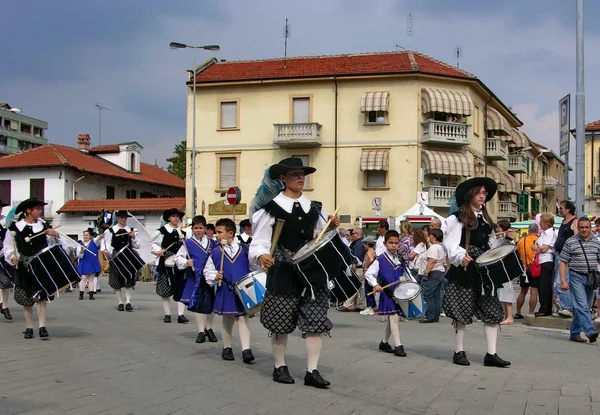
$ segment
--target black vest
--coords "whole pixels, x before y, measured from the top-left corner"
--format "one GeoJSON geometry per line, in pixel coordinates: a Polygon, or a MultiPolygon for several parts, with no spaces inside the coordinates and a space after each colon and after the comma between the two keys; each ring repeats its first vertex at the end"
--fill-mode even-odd
{"type": "Polygon", "coordinates": [[[279,245],[294,253],[298,250],[314,237],[314,231],[320,215],[320,203],[316,202],[312,202],[309,212],[305,213],[299,202],[294,202],[291,213],[289,213],[279,206],[275,201],[271,201],[264,207],[265,211],[276,219],[281,219],[285,220],[279,241],[279,245]]]}
{"type": "MultiPolygon", "coordinates": [[[[167,258],[177,253],[182,244],[182,240],[180,239],[179,234],[176,229],[169,233],[163,225],[162,227],[157,230],[163,235],[161,243],[161,249],[170,248],[162,253],[164,255],[160,257],[158,267],[158,271],[163,274],[164,271],[164,265],[166,258],[167,258]],[[172,243],[173,245],[169,247],[172,243]]],[[[185,238],[185,232],[181,231],[182,234],[185,238]]]]}
{"type": "Polygon", "coordinates": [[[25,238],[34,236],[46,231],[50,227],[45,223],[43,223],[43,229],[39,232],[35,233],[32,226],[27,224],[20,232],[15,223],[12,223],[9,227],[10,232],[16,232],[16,236],[14,238],[16,243],[17,249],[21,255],[28,257],[32,256],[48,246],[48,242],[46,236],[39,236],[26,242],[25,238]]]}
{"type": "Polygon", "coordinates": [[[556,241],[554,247],[556,252],[560,254],[562,250],[567,239],[574,236],[574,232],[571,228],[573,222],[575,219],[574,217],[572,220],[566,223],[560,225],[556,241]]]}
{"type": "Polygon", "coordinates": [[[111,241],[111,245],[115,251],[119,251],[126,246],[131,243],[131,238],[128,234],[127,236],[115,237],[117,235],[130,232],[125,228],[121,228],[115,233],[112,226],[109,230],[112,235],[111,241]]]}

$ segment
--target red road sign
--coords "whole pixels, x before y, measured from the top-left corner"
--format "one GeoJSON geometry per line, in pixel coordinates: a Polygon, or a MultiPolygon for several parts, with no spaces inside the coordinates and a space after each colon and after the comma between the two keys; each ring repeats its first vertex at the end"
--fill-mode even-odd
{"type": "Polygon", "coordinates": [[[227,201],[230,205],[236,205],[240,203],[241,199],[241,192],[239,188],[237,187],[230,187],[227,191],[226,195],[227,201]]]}

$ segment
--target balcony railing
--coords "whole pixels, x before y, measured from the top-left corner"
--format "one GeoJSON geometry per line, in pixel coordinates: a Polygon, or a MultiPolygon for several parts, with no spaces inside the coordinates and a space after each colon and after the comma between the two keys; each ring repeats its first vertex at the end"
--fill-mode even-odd
{"type": "Polygon", "coordinates": [[[447,122],[431,120],[428,120],[422,123],[422,143],[441,144],[447,144],[459,146],[471,145],[471,125],[469,124],[451,122],[447,122]]]}
{"type": "MultiPolygon", "coordinates": [[[[45,218],[52,218],[53,216],[53,200],[45,200],[45,203],[47,203],[47,205],[43,206],[43,210],[42,217],[45,218]]],[[[13,200],[12,202],[12,206],[15,207],[19,205],[22,201],[23,200],[13,200]]]]}
{"type": "Polygon", "coordinates": [[[434,207],[449,207],[449,199],[452,195],[455,190],[455,187],[435,186],[430,186],[423,189],[423,191],[428,192],[429,200],[429,206],[434,207]]]}
{"type": "Polygon", "coordinates": [[[508,162],[508,172],[515,173],[527,173],[527,161],[525,157],[521,155],[510,155],[508,162]]]}
{"type": "Polygon", "coordinates": [[[553,190],[557,188],[557,187],[560,183],[559,182],[556,178],[549,176],[544,176],[542,179],[542,183],[545,189],[549,189],[553,190]]]}
{"type": "Polygon", "coordinates": [[[518,204],[513,202],[507,201],[499,201],[498,204],[499,209],[498,218],[507,218],[514,219],[518,218],[518,204]]]}
{"type": "Polygon", "coordinates": [[[487,158],[490,160],[508,160],[508,145],[503,139],[493,138],[487,138],[487,158]]]}
{"type": "Polygon", "coordinates": [[[536,185],[537,177],[535,172],[530,172],[532,173],[523,176],[523,184],[525,187],[529,187],[533,188],[537,186],[536,185]]]}
{"type": "Polygon", "coordinates": [[[321,126],[319,123],[294,123],[290,124],[274,124],[275,129],[274,138],[274,144],[284,147],[293,148],[314,147],[321,146],[320,132],[321,126]]]}

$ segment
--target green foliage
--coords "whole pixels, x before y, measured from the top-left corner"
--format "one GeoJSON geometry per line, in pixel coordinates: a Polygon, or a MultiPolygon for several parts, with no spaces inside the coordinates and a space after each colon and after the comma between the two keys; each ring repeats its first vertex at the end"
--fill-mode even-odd
{"type": "Polygon", "coordinates": [[[167,168],[167,171],[185,180],[186,172],[186,141],[183,141],[175,145],[174,149],[174,153],[173,157],[166,159],[170,163],[167,168]]]}

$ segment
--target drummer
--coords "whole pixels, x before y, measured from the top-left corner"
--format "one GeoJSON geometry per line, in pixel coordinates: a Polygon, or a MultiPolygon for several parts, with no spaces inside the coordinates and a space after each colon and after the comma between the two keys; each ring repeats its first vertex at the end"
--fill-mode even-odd
{"type": "Polygon", "coordinates": [[[338,228],[339,222],[337,216],[327,216],[320,203],[310,201],[303,193],[306,176],[315,172],[316,168],[304,166],[301,159],[292,157],[282,160],[268,169],[252,205],[253,239],[249,249],[251,263],[257,263],[262,269],[267,270],[267,291],[264,299],[260,318],[263,325],[272,335],[271,340],[274,357],[273,381],[291,385],[296,382],[290,374],[285,361],[285,353],[289,334],[297,327],[305,333],[307,357],[307,372],[304,378],[305,385],[321,388],[326,388],[331,384],[323,378],[317,369],[322,343],[322,335],[329,333],[333,325],[327,316],[329,305],[329,294],[326,280],[320,287],[314,286],[314,298],[307,287],[303,286],[301,276],[296,274],[289,259],[296,252],[317,235],[325,226],[327,218],[331,220],[330,229],[338,228]],[[285,220],[274,258],[270,255],[273,226],[277,218],[285,220]],[[284,187],[283,191],[279,191],[281,183],[284,187]]]}
{"type": "MultiPolygon", "coordinates": [[[[482,280],[474,262],[479,256],[499,243],[495,236],[491,236],[494,225],[485,205],[496,194],[497,184],[494,180],[484,177],[477,177],[465,181],[458,185],[455,192],[455,200],[449,212],[453,212],[446,220],[446,234],[443,240],[443,246],[446,250],[451,267],[445,276],[449,282],[444,295],[443,308],[447,317],[452,318],[455,329],[455,348],[453,358],[453,363],[464,366],[471,365],[465,353],[464,340],[466,325],[472,324],[475,318],[483,321],[487,345],[487,353],[484,359],[484,366],[501,367],[509,366],[510,362],[503,360],[498,356],[496,348],[499,322],[503,321],[503,311],[493,285],[486,279],[482,280]]],[[[513,239],[513,232],[506,235],[513,239]]]]}
{"type": "Polygon", "coordinates": [[[98,247],[101,243],[100,238],[103,236],[97,236],[92,228],[89,228],[83,232],[83,241],[79,242],[81,246],[77,249],[78,263],[78,271],[82,278],[79,284],[79,299],[83,301],[86,284],[87,283],[90,300],[94,300],[95,288],[94,278],[101,270],[98,255],[98,247]]]}
{"type": "MultiPolygon", "coordinates": [[[[162,302],[164,314],[164,323],[171,323],[170,302],[170,297],[175,295],[174,287],[176,284],[175,278],[183,278],[183,273],[176,268],[174,262],[172,268],[175,275],[169,276],[165,265],[166,259],[176,254],[182,245],[186,233],[179,229],[180,222],[185,213],[176,208],[164,210],[162,218],[165,224],[154,233],[151,245],[151,253],[159,257],[159,261],[157,269],[158,274],[156,282],[156,294],[162,298],[162,302]]],[[[190,321],[184,316],[185,306],[182,302],[177,302],[178,319],[178,323],[184,324],[190,321]]],[[[174,256],[171,260],[175,260],[174,256]]]]}
{"type": "Polygon", "coordinates": [[[50,229],[48,224],[41,218],[45,203],[34,198],[30,198],[20,203],[14,211],[19,220],[9,225],[4,240],[4,251],[7,262],[16,268],[14,296],[15,302],[24,307],[26,326],[24,334],[24,339],[30,339],[34,337],[33,326],[33,305],[37,304],[39,327],[39,338],[47,338],[49,334],[46,328],[46,304],[49,299],[46,292],[42,290],[36,279],[30,272],[24,261],[28,257],[32,257],[50,245],[58,243],[60,236],[55,230],[50,229]],[[44,232],[47,236],[28,239],[44,232]]]}
{"type": "MultiPolygon", "coordinates": [[[[107,229],[104,233],[104,237],[102,243],[102,248],[107,258],[111,258],[111,255],[115,254],[128,245],[132,248],[136,249],[140,249],[140,241],[136,238],[136,234],[133,229],[127,230],[127,218],[131,216],[126,210],[119,210],[114,213],[118,220],[117,224],[107,229]],[[127,236],[114,237],[121,234],[127,234],[127,236]]],[[[133,308],[131,304],[131,293],[136,281],[135,275],[122,275],[118,269],[114,266],[109,266],[109,286],[115,290],[118,301],[118,311],[125,311],[132,312],[133,308]],[[125,299],[126,303],[124,308],[123,301],[122,288],[125,288],[125,299]]]]}

